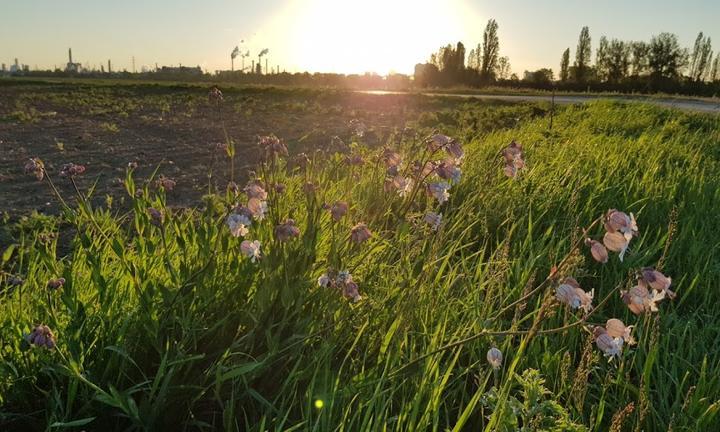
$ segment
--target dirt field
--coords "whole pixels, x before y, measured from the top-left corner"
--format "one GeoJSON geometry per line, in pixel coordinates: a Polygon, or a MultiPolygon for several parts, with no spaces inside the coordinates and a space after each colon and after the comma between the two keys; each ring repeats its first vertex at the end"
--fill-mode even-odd
{"type": "Polygon", "coordinates": [[[4,212],[14,216],[32,211],[55,212],[47,185],[36,182],[24,174],[23,167],[30,157],[40,157],[63,193],[71,194],[71,186],[56,177],[63,164],[71,162],[86,165],[87,173],[79,179],[81,187],[96,185],[93,202],[105,203],[107,195],[114,196],[116,206],[124,193],[120,181],[129,162],[138,162],[137,178],[148,178],[159,165],[159,173],[176,180],[177,186],[167,199],[175,206],[195,205],[210,185],[223,188],[228,180],[228,166],[224,150],[217,148],[227,140],[224,132],[236,144],[235,177],[241,180],[257,160],[256,149],[257,136],[273,133],[285,141],[292,153],[338,147],[336,136],[346,143],[351,142],[352,132],[348,122],[356,118],[369,127],[364,141],[379,146],[393,131],[418,124],[451,126],[460,122],[473,121],[478,130],[479,109],[493,118],[486,123],[498,127],[514,125],[521,117],[543,114],[542,109],[530,105],[506,111],[487,108],[509,105],[503,102],[465,101],[409,95],[373,95],[324,90],[251,88],[224,89],[224,101],[219,105],[208,102],[208,87],[141,84],[79,83],[20,83],[8,81],[0,83],[0,192],[4,202],[4,212]],[[462,114],[473,110],[472,116],[462,114]]]}

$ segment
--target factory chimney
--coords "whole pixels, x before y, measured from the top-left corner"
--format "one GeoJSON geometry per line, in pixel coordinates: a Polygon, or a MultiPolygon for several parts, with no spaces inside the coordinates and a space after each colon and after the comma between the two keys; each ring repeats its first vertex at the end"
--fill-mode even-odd
{"type": "Polygon", "coordinates": [[[71,64],[73,63],[72,54],[72,50],[70,47],[68,50],[69,60],[68,64],[69,63],[71,64]]]}
{"type": "Polygon", "coordinates": [[[107,69],[108,73],[112,73],[111,65],[111,61],[112,60],[108,59],[107,64],[107,69]]]}

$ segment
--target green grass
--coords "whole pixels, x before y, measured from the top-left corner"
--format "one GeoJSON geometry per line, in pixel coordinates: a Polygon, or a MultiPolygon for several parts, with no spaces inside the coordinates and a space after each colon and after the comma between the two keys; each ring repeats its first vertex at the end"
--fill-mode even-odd
{"type": "MultiPolygon", "coordinates": [[[[377,150],[358,143],[350,147],[366,159],[363,167],[347,167],[343,155],[314,155],[306,169],[278,160],[257,170],[267,183],[286,183],[285,194],[270,192],[268,218],[253,224],[247,238],[261,240],[264,256],[256,265],[244,257],[224,222],[231,204],[244,199],[222,193],[206,197],[196,210],[170,210],[159,195],[128,174],[126,184],[133,208],[124,214],[87,206],[82,195],[75,209],[58,218],[25,217],[14,230],[14,245],[2,255],[4,276],[23,275],[24,285],[0,287],[0,423],[6,430],[43,430],[50,427],[122,430],[480,430],[585,430],[622,430],[718,430],[720,426],[720,320],[715,309],[720,297],[720,218],[720,121],[717,117],[680,113],[640,104],[597,102],[559,110],[549,131],[547,118],[531,119],[487,134],[465,121],[444,121],[439,113],[419,119],[417,137],[424,137],[434,126],[462,141],[466,152],[462,178],[442,207],[421,192],[412,200],[384,190],[385,171],[377,150]],[[636,214],[640,230],[623,262],[614,254],[605,266],[594,262],[586,249],[573,248],[585,228],[611,207],[636,214]],[[631,286],[634,269],[656,265],[672,278],[678,298],[661,302],[658,314],[632,315],[613,289],[631,286]],[[552,301],[555,282],[515,307],[506,307],[539,285],[561,260],[560,275],[575,276],[585,289],[595,289],[595,304],[611,295],[585,322],[558,333],[551,330],[577,322],[582,315],[552,301]],[[634,326],[638,346],[626,348],[619,360],[608,361],[593,344],[587,326],[614,317],[634,326]],[[350,270],[364,299],[352,304],[333,289],[319,287],[316,279],[329,268],[350,270]],[[523,144],[528,167],[516,180],[504,177],[499,151],[513,139],[523,144]],[[36,322],[49,325],[58,337],[56,350],[25,346],[23,337],[36,322]],[[302,235],[282,244],[273,237],[273,226],[288,217],[296,219],[302,235]],[[360,246],[347,242],[351,226],[365,221],[375,235],[360,246]],[[348,200],[349,214],[335,223],[321,203],[348,200]],[[484,358],[489,347],[498,346],[505,356],[503,367],[495,372],[484,358]],[[436,233],[421,221],[426,210],[442,211],[444,223],[436,233]],[[154,227],[146,210],[151,207],[165,210],[163,228],[154,227]],[[69,253],[60,256],[58,244],[66,232],[72,233],[69,253]],[[66,277],[63,289],[48,291],[48,279],[66,277]],[[306,180],[318,186],[312,195],[302,191],[306,180]],[[516,335],[491,332],[520,331],[516,335]]],[[[397,133],[387,145],[402,152],[407,162],[422,154],[422,140],[397,133]]],[[[595,239],[603,236],[598,225],[588,232],[595,239]]]]}

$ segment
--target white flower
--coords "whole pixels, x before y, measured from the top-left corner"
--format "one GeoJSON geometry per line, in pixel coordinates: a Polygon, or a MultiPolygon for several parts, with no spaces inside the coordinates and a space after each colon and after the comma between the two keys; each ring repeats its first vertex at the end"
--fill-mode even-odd
{"type": "Polygon", "coordinates": [[[345,284],[343,283],[348,283],[352,281],[352,276],[347,269],[339,272],[336,279],[337,279],[338,283],[345,284]]]}
{"type": "Polygon", "coordinates": [[[502,352],[498,348],[494,347],[487,351],[486,359],[489,363],[494,369],[498,369],[502,366],[503,358],[502,352]]]}
{"type": "Polygon", "coordinates": [[[267,202],[263,200],[256,198],[250,198],[248,201],[247,207],[251,213],[253,218],[258,221],[263,220],[268,209],[267,202]]]}
{"type": "Polygon", "coordinates": [[[449,183],[445,181],[441,181],[428,184],[428,190],[429,194],[437,200],[441,204],[448,201],[450,195],[448,191],[451,187],[449,183]]]}
{"type": "Polygon", "coordinates": [[[409,195],[412,191],[414,183],[412,179],[408,177],[397,176],[392,180],[393,185],[397,190],[399,196],[404,197],[409,195]]]}
{"type": "Polygon", "coordinates": [[[559,301],[568,305],[573,309],[581,308],[588,314],[592,309],[592,300],[594,296],[594,289],[587,293],[582,289],[574,278],[566,277],[556,290],[556,297],[559,301]]]}
{"type": "Polygon", "coordinates": [[[599,349],[603,352],[605,356],[612,358],[621,356],[624,341],[622,337],[612,337],[603,327],[596,327],[594,332],[595,336],[595,342],[599,349]]]}
{"type": "Polygon", "coordinates": [[[227,220],[227,224],[229,228],[231,233],[234,237],[238,237],[247,235],[249,231],[248,228],[251,224],[250,219],[246,215],[235,213],[233,213],[228,216],[227,220]]]}
{"type": "Polygon", "coordinates": [[[431,226],[431,228],[435,231],[438,229],[442,221],[442,213],[427,212],[424,217],[424,221],[431,226]]]}
{"type": "Polygon", "coordinates": [[[329,276],[325,273],[320,276],[317,281],[319,286],[325,288],[329,286],[331,281],[330,280],[329,276]]]}
{"type": "Polygon", "coordinates": [[[241,244],[241,251],[246,257],[250,258],[253,263],[260,259],[261,255],[260,249],[262,244],[257,240],[252,241],[244,240],[241,244]]]}

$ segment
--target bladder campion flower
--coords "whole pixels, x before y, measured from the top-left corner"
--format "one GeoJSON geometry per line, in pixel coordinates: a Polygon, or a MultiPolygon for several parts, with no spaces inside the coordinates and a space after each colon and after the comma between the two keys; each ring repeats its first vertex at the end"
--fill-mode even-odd
{"type": "Polygon", "coordinates": [[[396,189],[399,196],[404,197],[409,195],[412,191],[414,183],[412,178],[408,177],[404,177],[399,175],[393,178],[392,182],[392,186],[396,189]]]}
{"type": "Polygon", "coordinates": [[[326,272],[319,277],[317,281],[319,286],[326,288],[330,286],[332,281],[326,272]]]}
{"type": "Polygon", "coordinates": [[[31,174],[35,176],[38,181],[42,181],[44,177],[45,171],[44,164],[42,160],[38,158],[32,158],[24,165],[24,172],[27,174],[31,174]]]}
{"type": "Polygon", "coordinates": [[[71,178],[83,174],[86,170],[85,166],[72,163],[64,164],[59,174],[61,178],[62,177],[66,177],[71,178]]]}
{"type": "Polygon", "coordinates": [[[261,200],[267,200],[267,193],[260,183],[256,182],[249,182],[243,190],[250,199],[255,198],[261,200]]]}
{"type": "Polygon", "coordinates": [[[250,198],[248,201],[247,208],[254,219],[259,221],[264,219],[266,213],[268,209],[267,202],[256,198],[250,198]]]}
{"type": "Polygon", "coordinates": [[[607,320],[605,328],[607,332],[611,337],[616,338],[621,338],[629,345],[634,345],[636,342],[631,334],[634,326],[625,326],[621,320],[614,318],[607,320]]]}
{"type": "Polygon", "coordinates": [[[448,201],[450,195],[448,191],[451,187],[449,183],[445,181],[438,181],[440,182],[429,183],[427,187],[429,195],[433,197],[441,204],[448,201]]]}
{"type": "Polygon", "coordinates": [[[594,296],[594,290],[587,292],[583,290],[575,279],[571,277],[566,277],[556,290],[556,298],[561,302],[569,306],[573,309],[581,308],[588,314],[592,308],[592,300],[594,296]]]}
{"type": "Polygon", "coordinates": [[[358,284],[351,280],[343,284],[343,295],[347,298],[351,299],[354,302],[359,302],[362,298],[359,293],[359,288],[358,284]]]}
{"type": "Polygon", "coordinates": [[[153,208],[148,208],[147,211],[150,217],[150,223],[158,227],[161,227],[163,223],[164,219],[164,213],[160,210],[153,208]]]}
{"type": "Polygon", "coordinates": [[[623,337],[612,337],[606,330],[606,329],[600,326],[596,326],[593,331],[596,345],[603,352],[605,356],[612,358],[617,357],[619,358],[622,352],[623,342],[623,337]]]}
{"type": "Polygon", "coordinates": [[[246,257],[250,258],[251,262],[254,263],[261,258],[261,243],[257,240],[252,241],[244,240],[241,244],[241,251],[246,257]]]}
{"type": "Polygon", "coordinates": [[[282,242],[285,242],[300,236],[300,230],[296,227],[294,219],[287,218],[282,224],[275,226],[275,235],[278,240],[282,242]]]}
{"type": "Polygon", "coordinates": [[[231,213],[228,217],[226,222],[230,230],[232,236],[237,237],[243,237],[248,234],[251,221],[245,214],[237,213],[231,213]]]}
{"type": "Polygon", "coordinates": [[[168,192],[172,191],[175,187],[177,182],[170,178],[169,178],[162,175],[155,181],[156,188],[161,189],[167,192],[168,192]]]}
{"type": "Polygon", "coordinates": [[[65,278],[57,278],[53,279],[50,279],[47,284],[48,289],[52,290],[56,290],[60,289],[64,285],[66,281],[65,278]]]}
{"type": "Polygon", "coordinates": [[[46,325],[41,324],[34,327],[31,333],[26,335],[25,340],[32,345],[49,349],[54,349],[56,346],[56,340],[54,335],[50,328],[46,325]]]}
{"type": "Polygon", "coordinates": [[[449,180],[450,182],[455,184],[459,183],[461,176],[461,170],[455,161],[451,160],[446,160],[438,165],[436,171],[439,177],[445,180],[449,180]]]}
{"type": "Polygon", "coordinates": [[[645,284],[639,281],[639,284],[631,288],[627,291],[621,291],[620,294],[623,301],[634,314],[639,315],[646,311],[651,312],[658,312],[657,303],[665,298],[665,291],[656,292],[650,293],[645,284]]]}
{"type": "Polygon", "coordinates": [[[658,292],[664,292],[670,299],[674,299],[676,296],[675,292],[674,292],[669,289],[673,280],[662,273],[650,267],[646,267],[640,271],[639,282],[643,283],[658,292]]]}
{"type": "Polygon", "coordinates": [[[386,148],[383,152],[382,158],[386,168],[389,169],[394,168],[396,172],[402,161],[400,154],[396,152],[386,148]]]}
{"type": "Polygon", "coordinates": [[[609,257],[608,256],[608,252],[605,246],[601,243],[597,241],[587,238],[585,243],[590,249],[591,254],[593,258],[598,262],[603,264],[608,262],[609,257]]]}
{"type": "Polygon", "coordinates": [[[436,231],[439,227],[442,221],[442,213],[428,212],[424,215],[424,221],[431,226],[432,230],[436,231]]]}
{"type": "Polygon", "coordinates": [[[365,223],[357,223],[351,230],[351,239],[354,243],[358,244],[362,243],[370,238],[372,234],[365,223]]]}
{"type": "Polygon", "coordinates": [[[514,141],[512,141],[507,147],[502,150],[502,154],[505,160],[505,166],[503,170],[506,176],[512,178],[516,177],[519,170],[525,168],[525,162],[523,158],[522,146],[514,141]]]}
{"type": "Polygon", "coordinates": [[[346,215],[348,211],[348,203],[344,201],[336,201],[330,209],[331,216],[335,221],[339,221],[342,217],[346,215]]]}
{"type": "Polygon", "coordinates": [[[288,150],[284,143],[278,138],[274,135],[267,135],[269,136],[260,137],[258,145],[265,153],[266,158],[270,158],[274,156],[284,157],[288,155],[288,150]]]}
{"type": "Polygon", "coordinates": [[[488,350],[486,357],[489,364],[495,369],[499,369],[502,365],[503,359],[503,354],[497,347],[493,347],[488,350]]]}

